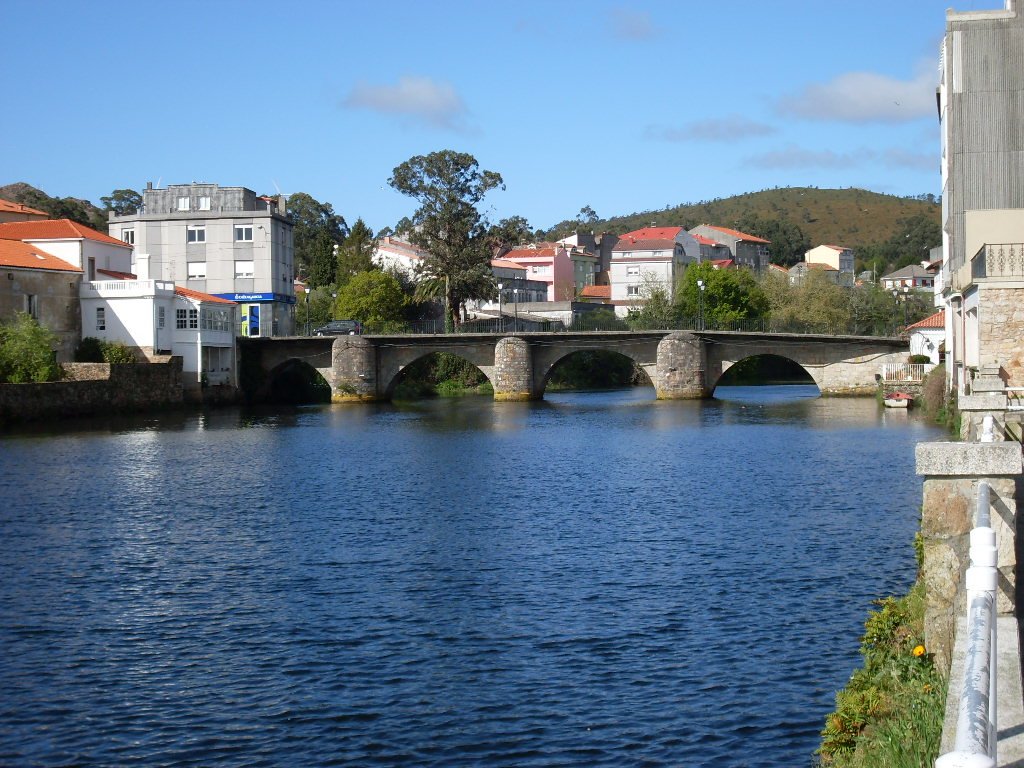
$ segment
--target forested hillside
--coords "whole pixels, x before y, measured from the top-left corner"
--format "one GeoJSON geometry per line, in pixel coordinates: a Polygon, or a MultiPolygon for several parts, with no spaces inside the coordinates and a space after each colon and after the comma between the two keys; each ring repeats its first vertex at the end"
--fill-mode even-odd
{"type": "Polygon", "coordinates": [[[646,226],[682,226],[688,229],[703,223],[733,228],[772,240],[772,262],[789,265],[800,259],[804,251],[819,244],[837,244],[855,249],[863,264],[874,259],[888,266],[927,259],[929,249],[941,243],[940,219],[941,205],[932,194],[909,199],[860,189],[821,189],[810,187],[787,187],[748,193],[720,199],[684,204],[663,209],[601,219],[587,206],[575,220],[566,220],[552,227],[545,235],[552,239],[563,237],[578,228],[619,234],[646,226]]]}
{"type": "Polygon", "coordinates": [[[18,203],[46,212],[53,218],[58,219],[67,218],[103,232],[107,232],[107,212],[97,207],[87,200],[68,197],[64,198],[51,197],[44,192],[24,182],[17,182],[0,187],[0,199],[18,203]]]}

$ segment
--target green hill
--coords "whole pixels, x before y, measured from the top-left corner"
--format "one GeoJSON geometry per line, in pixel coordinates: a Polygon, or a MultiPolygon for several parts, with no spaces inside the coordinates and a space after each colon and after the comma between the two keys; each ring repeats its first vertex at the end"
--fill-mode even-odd
{"type": "Polygon", "coordinates": [[[107,232],[107,213],[87,200],[75,198],[55,198],[24,182],[17,182],[0,187],[0,199],[23,204],[45,212],[55,219],[67,218],[103,232],[107,232]]]}
{"type": "Polygon", "coordinates": [[[789,187],[761,191],[604,219],[586,221],[566,220],[552,227],[545,236],[552,239],[566,236],[577,228],[619,234],[654,224],[658,226],[682,226],[688,229],[703,223],[737,229],[772,240],[779,248],[773,248],[773,262],[792,263],[808,248],[821,244],[835,244],[854,248],[863,259],[879,257],[890,263],[912,257],[915,262],[927,257],[926,249],[941,243],[940,221],[941,205],[934,196],[924,195],[917,198],[900,197],[858,189],[821,189],[810,187],[789,187]],[[904,252],[902,241],[914,239],[915,253],[904,252]]]}

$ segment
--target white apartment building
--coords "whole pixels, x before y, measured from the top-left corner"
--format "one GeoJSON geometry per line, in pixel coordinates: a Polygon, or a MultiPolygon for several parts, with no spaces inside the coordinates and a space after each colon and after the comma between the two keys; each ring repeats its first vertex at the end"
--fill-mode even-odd
{"type": "Polygon", "coordinates": [[[611,301],[617,315],[626,316],[631,308],[639,308],[644,302],[644,291],[647,286],[661,286],[672,298],[676,282],[687,265],[700,261],[701,247],[696,238],[681,227],[648,227],[621,235],[613,250],[610,265],[611,301]]]}
{"type": "Polygon", "coordinates": [[[143,206],[139,213],[121,216],[110,213],[108,230],[114,238],[135,246],[136,262],[133,271],[147,274],[151,279],[171,283],[240,304],[239,333],[244,336],[285,336],[295,333],[294,250],[291,223],[283,196],[261,197],[245,187],[223,187],[209,183],[194,183],[155,189],[149,183],[143,193],[143,206]]]}

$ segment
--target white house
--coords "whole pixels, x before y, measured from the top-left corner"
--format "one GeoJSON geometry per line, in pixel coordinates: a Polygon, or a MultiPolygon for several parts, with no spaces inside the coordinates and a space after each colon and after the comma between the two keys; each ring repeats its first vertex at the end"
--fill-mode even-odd
{"type": "Polygon", "coordinates": [[[148,279],[114,279],[82,282],[79,295],[82,319],[82,335],[125,344],[138,350],[149,359],[164,353],[182,357],[183,383],[188,388],[198,388],[204,384],[229,384],[237,387],[237,370],[235,335],[238,324],[238,303],[175,285],[168,281],[148,279]]]}
{"type": "Polygon", "coordinates": [[[911,355],[927,355],[934,364],[942,362],[940,355],[944,353],[945,331],[945,310],[941,310],[922,320],[907,327],[909,338],[911,355]]]}
{"type": "Polygon", "coordinates": [[[406,241],[394,237],[386,236],[378,240],[371,258],[374,263],[382,270],[388,270],[395,269],[405,273],[410,277],[414,276],[416,270],[428,253],[424,250],[406,241]]]}
{"type": "Polygon", "coordinates": [[[645,286],[662,286],[671,298],[676,282],[688,264],[700,261],[701,247],[696,238],[681,227],[648,227],[621,235],[613,250],[610,265],[611,301],[618,315],[625,316],[629,310],[643,304],[645,286]]]}
{"type": "Polygon", "coordinates": [[[836,282],[841,285],[852,286],[854,282],[854,250],[842,246],[823,244],[811,249],[804,254],[804,262],[808,265],[819,264],[824,265],[836,271],[836,282]]]}

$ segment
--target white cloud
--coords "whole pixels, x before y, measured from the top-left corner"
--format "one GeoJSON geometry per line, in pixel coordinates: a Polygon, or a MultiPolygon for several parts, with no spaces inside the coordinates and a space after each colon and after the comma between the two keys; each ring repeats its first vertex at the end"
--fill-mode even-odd
{"type": "Polygon", "coordinates": [[[675,142],[730,142],[742,139],[770,135],[776,132],[775,128],[767,124],[754,121],[738,115],[690,122],[679,127],[649,126],[645,132],[646,138],[675,142]]]}
{"type": "Polygon", "coordinates": [[[780,113],[813,120],[826,120],[857,123],[872,122],[905,122],[935,115],[935,89],[938,78],[933,61],[920,63],[916,76],[908,80],[902,80],[871,72],[851,72],[840,75],[827,82],[808,85],[798,92],[778,99],[777,108],[780,113]]]}
{"type": "Polygon", "coordinates": [[[914,170],[939,172],[939,156],[938,151],[927,153],[913,152],[896,148],[890,148],[883,154],[882,161],[886,164],[914,170]]]}
{"type": "Polygon", "coordinates": [[[653,24],[649,13],[645,11],[639,11],[627,8],[614,8],[609,13],[609,24],[612,35],[621,39],[633,41],[644,41],[654,39],[660,35],[659,31],[653,24]]]}
{"type": "Polygon", "coordinates": [[[417,76],[400,77],[396,85],[373,85],[365,83],[357,83],[342,103],[344,107],[365,109],[387,115],[398,115],[437,128],[459,132],[466,131],[464,120],[469,111],[451,84],[435,81],[427,77],[417,76]]]}

